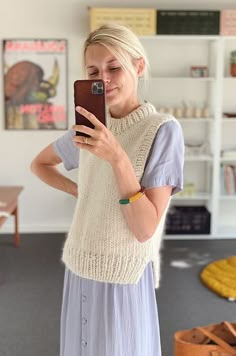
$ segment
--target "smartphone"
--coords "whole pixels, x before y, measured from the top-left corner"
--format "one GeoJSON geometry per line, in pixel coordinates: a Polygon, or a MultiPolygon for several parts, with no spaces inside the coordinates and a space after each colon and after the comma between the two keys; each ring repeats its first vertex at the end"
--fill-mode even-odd
{"type": "MultiPolygon", "coordinates": [[[[103,123],[106,127],[106,116],[105,93],[105,84],[103,80],[76,80],[74,83],[74,102],[75,106],[80,106],[84,108],[95,115],[97,119],[103,123]]],[[[89,127],[93,129],[94,125],[86,118],[75,110],[75,118],[76,124],[80,125],[84,125],[89,127]]],[[[84,136],[88,137],[90,136],[86,134],[81,132],[76,132],[76,135],[84,136]]]]}

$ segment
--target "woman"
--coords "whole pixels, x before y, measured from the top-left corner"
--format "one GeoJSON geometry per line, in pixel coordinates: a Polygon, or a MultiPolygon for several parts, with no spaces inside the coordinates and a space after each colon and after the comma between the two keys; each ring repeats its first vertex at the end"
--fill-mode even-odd
{"type": "Polygon", "coordinates": [[[138,96],[138,79],[147,75],[148,59],[138,38],[127,28],[117,25],[104,25],[89,35],[84,47],[84,61],[88,79],[103,79],[105,83],[108,111],[106,127],[94,116],[83,108],[77,107],[75,109],[93,123],[94,129],[78,125],[43,150],[32,162],[32,171],[48,184],[78,198],[70,230],[64,246],[62,260],[66,265],[61,320],[61,356],[161,356],[161,350],[158,317],[155,294],[159,281],[159,252],[163,227],[171,195],[182,189],[184,145],[182,131],[179,124],[173,117],[158,114],[151,103],[142,103],[138,96]],[[78,167],[78,182],[73,182],[59,173],[56,166],[62,162],[68,170],[78,167]],[[89,134],[90,138],[75,135],[75,131],[89,134]]]}

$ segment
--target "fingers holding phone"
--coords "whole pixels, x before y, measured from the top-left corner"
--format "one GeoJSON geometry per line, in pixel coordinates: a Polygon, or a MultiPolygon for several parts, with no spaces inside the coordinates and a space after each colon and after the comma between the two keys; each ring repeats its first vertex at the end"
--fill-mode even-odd
{"type": "MultiPolygon", "coordinates": [[[[106,126],[106,115],[105,92],[105,85],[103,80],[78,80],[74,82],[74,103],[76,108],[75,113],[75,119],[76,125],[82,125],[94,129],[95,125],[99,122],[106,126]],[[82,108],[80,109],[76,107],[82,108]]],[[[76,135],[89,136],[89,134],[82,132],[76,132],[76,135]]]]}
{"type": "MultiPolygon", "coordinates": [[[[73,138],[74,143],[80,148],[88,151],[94,154],[98,157],[102,159],[107,161],[113,165],[115,163],[119,161],[119,157],[121,157],[124,152],[120,144],[110,130],[108,130],[105,126],[101,124],[101,127],[93,129],[83,126],[79,126],[80,131],[79,134],[83,131],[84,135],[75,135],[73,138]]],[[[79,127],[76,124],[75,127],[79,127]]]]}
{"type": "Polygon", "coordinates": [[[79,143],[83,143],[93,145],[95,145],[96,141],[97,140],[101,139],[101,135],[103,130],[106,129],[104,125],[101,121],[96,118],[96,116],[87,110],[79,106],[78,105],[75,109],[78,113],[82,115],[91,123],[93,128],[89,126],[85,125],[77,124],[73,126],[73,130],[76,132],[76,136],[74,140],[75,142],[79,143]],[[89,137],[89,142],[88,140],[89,137]]]}
{"type": "Polygon", "coordinates": [[[76,109],[78,108],[75,109],[82,114],[85,115],[86,119],[90,121],[92,123],[93,127],[92,129],[91,127],[84,125],[74,125],[72,128],[76,133],[73,138],[73,141],[78,144],[83,144],[83,145],[79,147],[85,148],[89,148],[83,146],[87,145],[94,146],[96,145],[100,147],[102,143],[107,146],[110,135],[111,136],[113,136],[111,132],[92,114],[86,110],[82,108],[76,109]]]}
{"type": "Polygon", "coordinates": [[[92,135],[92,130],[96,128],[101,128],[105,126],[103,122],[96,117],[95,115],[84,108],[79,106],[75,107],[76,112],[77,112],[90,122],[90,125],[80,124],[78,124],[74,125],[74,129],[78,131],[79,132],[87,133],[90,135],[92,135]],[[86,129],[89,129],[88,132],[86,132],[86,129]],[[91,126],[93,126],[93,129],[91,129],[91,126]],[[81,131],[79,130],[84,129],[81,131]]]}
{"type": "Polygon", "coordinates": [[[73,139],[76,145],[80,148],[85,149],[96,155],[100,158],[105,160],[111,163],[116,162],[121,153],[125,153],[122,148],[110,130],[106,129],[106,116],[105,93],[105,83],[101,80],[77,80],[74,84],[74,96],[76,120],[76,125],[72,128],[77,132],[73,139]]]}

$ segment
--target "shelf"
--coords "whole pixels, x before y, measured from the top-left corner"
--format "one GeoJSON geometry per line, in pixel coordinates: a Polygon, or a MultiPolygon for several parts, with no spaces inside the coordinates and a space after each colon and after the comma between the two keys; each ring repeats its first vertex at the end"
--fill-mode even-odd
{"type": "Polygon", "coordinates": [[[213,161],[213,160],[212,156],[204,155],[200,155],[202,156],[185,156],[185,161],[213,161]]]}
{"type": "Polygon", "coordinates": [[[236,238],[236,224],[235,226],[231,225],[229,226],[221,226],[219,229],[219,233],[217,234],[221,237],[227,237],[236,238]]]}
{"type": "Polygon", "coordinates": [[[193,41],[191,40],[198,41],[214,41],[219,39],[221,37],[218,35],[160,35],[156,34],[158,35],[146,36],[140,36],[138,37],[142,40],[161,40],[159,41],[166,40],[182,40],[193,41]]]}
{"type": "Polygon", "coordinates": [[[232,158],[228,157],[230,158],[225,157],[221,157],[223,158],[220,158],[220,162],[229,162],[232,163],[230,162],[236,163],[236,157],[232,158]]]}
{"type": "Polygon", "coordinates": [[[189,41],[187,40],[193,41],[191,40],[198,41],[218,41],[223,39],[224,40],[230,41],[231,40],[235,41],[236,40],[236,36],[213,35],[161,35],[155,34],[157,35],[143,35],[138,37],[142,40],[168,40],[180,40],[189,41]]]}
{"type": "Polygon", "coordinates": [[[172,198],[172,200],[209,200],[211,198],[210,194],[206,193],[196,193],[195,195],[187,196],[186,194],[186,196],[179,194],[174,195],[172,198]]]}
{"type": "Polygon", "coordinates": [[[191,234],[187,235],[175,234],[164,234],[164,239],[167,240],[190,240],[190,239],[192,240],[211,239],[213,238],[212,234],[191,234]]]}
{"type": "Polygon", "coordinates": [[[195,122],[193,123],[205,122],[203,123],[208,122],[213,122],[214,120],[214,118],[175,118],[180,122],[185,123],[187,122],[192,123],[195,122]]]}
{"type": "Polygon", "coordinates": [[[236,40],[236,36],[234,35],[230,36],[228,35],[226,36],[220,36],[225,40],[234,40],[235,41],[236,40]]]}
{"type": "Polygon", "coordinates": [[[220,199],[225,200],[236,200],[236,194],[229,195],[225,194],[226,195],[222,195],[221,194],[220,199]]]}
{"type": "Polygon", "coordinates": [[[224,79],[224,81],[236,81],[236,77],[228,76],[226,76],[222,79],[224,79]]]}
{"type": "Polygon", "coordinates": [[[210,234],[191,234],[187,235],[175,234],[164,234],[164,239],[167,240],[192,240],[199,240],[214,239],[218,238],[219,239],[224,238],[235,239],[236,237],[236,226],[234,227],[228,227],[220,228],[220,229],[216,235],[210,234]]]}
{"type": "Polygon", "coordinates": [[[236,120],[236,117],[228,118],[222,117],[222,123],[227,123],[234,122],[235,124],[236,120]]]}
{"type": "Polygon", "coordinates": [[[212,77],[178,77],[168,77],[164,76],[162,77],[156,76],[154,77],[150,77],[150,81],[160,81],[165,80],[172,81],[179,80],[177,81],[197,82],[215,82],[216,80],[216,78],[212,77]]]}

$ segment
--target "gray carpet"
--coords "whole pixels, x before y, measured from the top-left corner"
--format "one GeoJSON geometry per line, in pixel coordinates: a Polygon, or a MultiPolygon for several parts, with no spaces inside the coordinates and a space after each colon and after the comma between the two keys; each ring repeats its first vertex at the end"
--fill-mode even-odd
{"type": "Polygon", "coordinates": [[[163,253],[162,281],[160,290],[157,293],[157,298],[161,328],[163,356],[173,356],[173,335],[176,330],[187,329],[199,325],[206,325],[212,323],[216,323],[225,320],[236,322],[236,302],[232,302],[220,297],[205,287],[199,279],[199,274],[204,266],[214,260],[225,258],[232,255],[236,255],[236,240],[200,240],[196,237],[195,241],[188,241],[184,240],[178,241],[165,241],[163,253]],[[186,268],[180,268],[172,267],[171,264],[180,265],[186,263],[186,268]]]}
{"type": "MultiPolygon", "coordinates": [[[[21,245],[19,249],[14,248],[12,235],[0,235],[0,356],[59,356],[59,329],[64,267],[60,261],[61,251],[64,239],[64,234],[32,235],[21,235],[21,245]]],[[[162,252],[162,274],[161,287],[157,292],[157,299],[161,330],[163,356],[173,356],[173,334],[177,330],[224,320],[236,321],[236,304],[219,297],[204,287],[198,279],[199,273],[203,266],[213,260],[236,254],[236,240],[199,240],[192,241],[179,240],[175,241],[165,241],[162,252]]]]}

